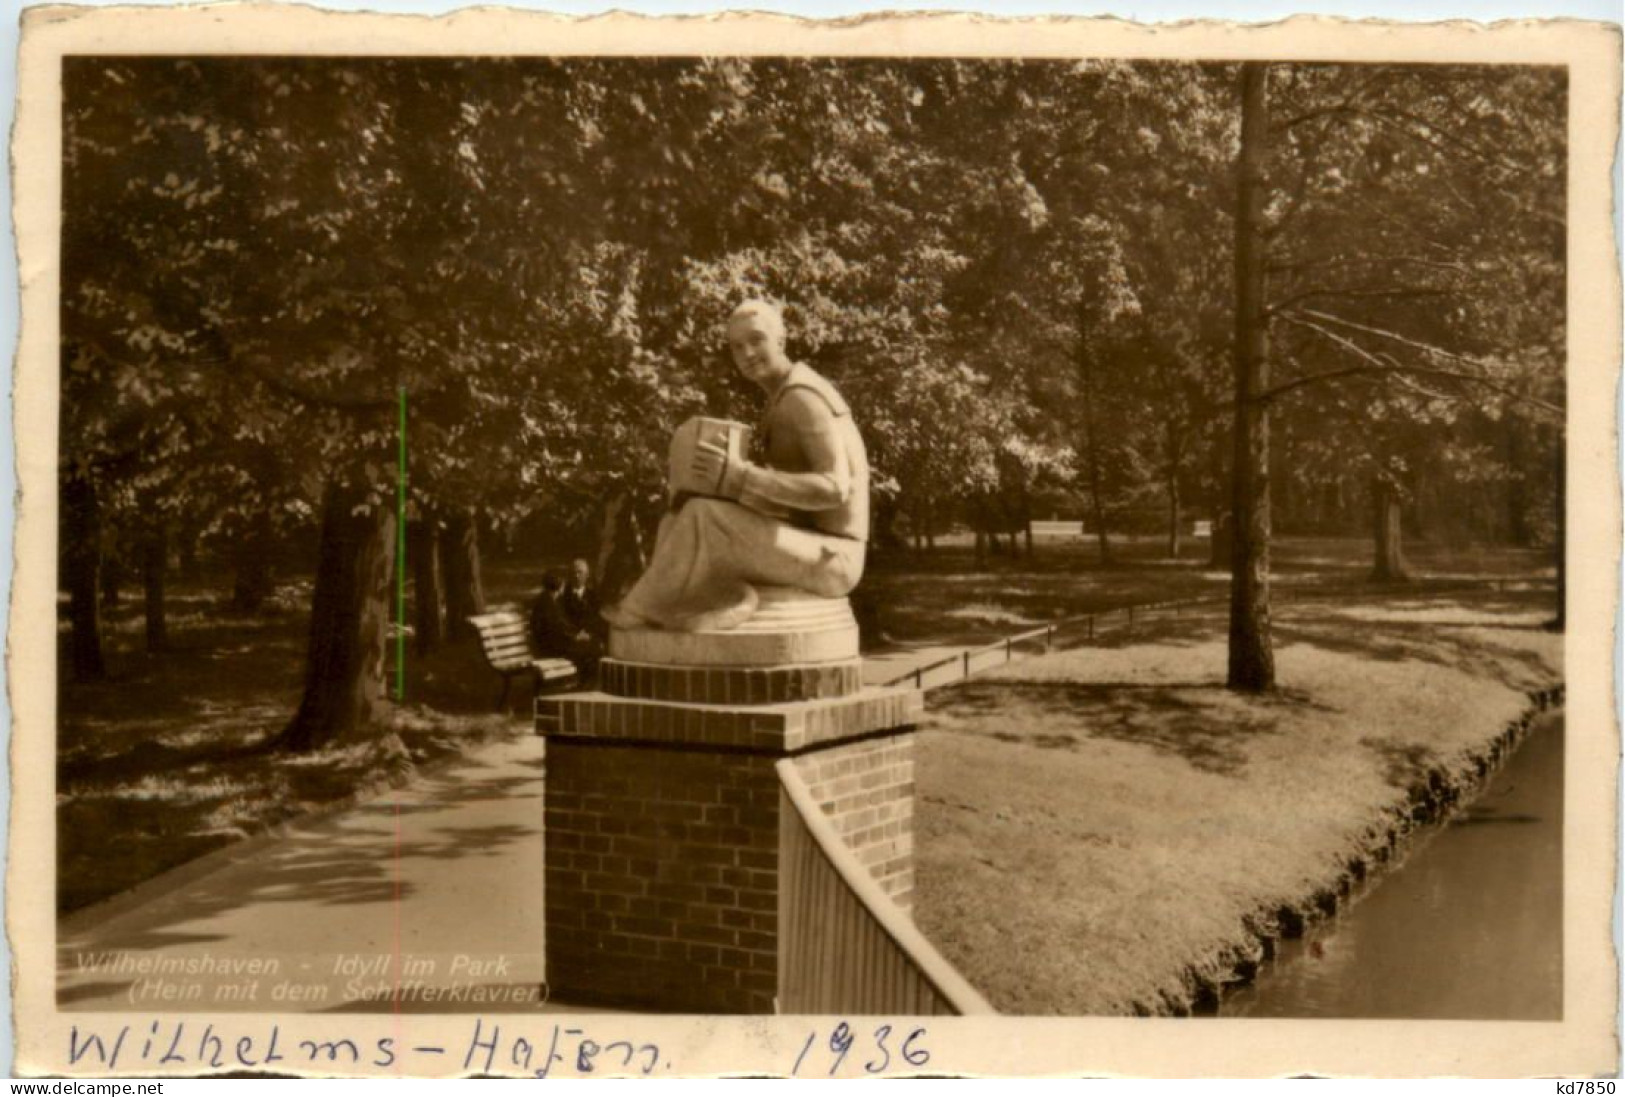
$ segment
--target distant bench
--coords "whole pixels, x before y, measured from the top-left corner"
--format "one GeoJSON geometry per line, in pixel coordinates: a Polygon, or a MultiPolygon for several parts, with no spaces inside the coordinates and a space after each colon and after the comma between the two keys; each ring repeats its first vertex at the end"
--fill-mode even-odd
{"type": "MultiPolygon", "coordinates": [[[[1078,518],[1069,520],[1034,520],[1029,523],[1030,532],[1034,538],[1057,537],[1085,537],[1084,522],[1078,518]]],[[[1212,522],[1208,520],[1196,520],[1189,525],[1190,532],[1197,537],[1210,537],[1212,533],[1212,522]]]]}
{"type": "Polygon", "coordinates": [[[503,678],[502,691],[497,703],[498,710],[505,709],[512,678],[522,675],[530,675],[534,693],[574,685],[577,679],[577,670],[571,660],[555,657],[542,657],[535,651],[526,614],[519,607],[500,607],[484,614],[469,617],[467,621],[477,629],[486,662],[503,678]]]}

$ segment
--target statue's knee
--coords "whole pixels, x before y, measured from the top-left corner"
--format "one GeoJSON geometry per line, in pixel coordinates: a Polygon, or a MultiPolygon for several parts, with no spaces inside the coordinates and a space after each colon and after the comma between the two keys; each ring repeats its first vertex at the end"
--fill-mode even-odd
{"type": "Polygon", "coordinates": [[[692,519],[705,520],[718,520],[725,510],[734,505],[727,501],[710,497],[696,497],[689,500],[683,508],[683,513],[688,514],[692,519]]]}
{"type": "Polygon", "coordinates": [[[812,593],[828,598],[845,597],[856,586],[861,574],[861,561],[854,561],[846,555],[825,547],[820,550],[820,560],[807,569],[804,587],[812,593]]]}
{"type": "Polygon", "coordinates": [[[710,508],[718,501],[705,498],[689,498],[676,512],[668,514],[663,521],[673,532],[682,531],[691,535],[698,533],[703,528],[714,524],[714,517],[710,508]]]}

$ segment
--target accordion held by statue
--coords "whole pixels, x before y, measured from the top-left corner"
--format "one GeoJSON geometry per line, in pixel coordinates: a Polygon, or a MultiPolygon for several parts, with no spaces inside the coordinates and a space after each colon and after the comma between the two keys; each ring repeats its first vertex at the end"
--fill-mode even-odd
{"type": "Polygon", "coordinates": [[[746,461],[753,431],[751,427],[735,421],[696,416],[683,423],[674,434],[669,452],[668,483],[673,494],[722,495],[721,486],[731,470],[746,461]],[[711,479],[701,478],[694,469],[694,456],[701,441],[717,445],[727,453],[727,460],[718,476],[711,479]]]}

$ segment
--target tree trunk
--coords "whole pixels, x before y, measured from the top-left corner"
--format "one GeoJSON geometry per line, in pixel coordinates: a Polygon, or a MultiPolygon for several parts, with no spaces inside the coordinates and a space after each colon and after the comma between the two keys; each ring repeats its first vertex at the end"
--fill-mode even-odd
{"type": "Polygon", "coordinates": [[[421,655],[431,654],[444,642],[446,631],[446,605],[438,540],[433,523],[426,520],[409,524],[407,555],[413,570],[415,650],[421,655]]]}
{"type": "Polygon", "coordinates": [[[1241,74],[1242,119],[1235,228],[1236,307],[1234,376],[1235,386],[1231,513],[1232,569],[1227,686],[1234,691],[1265,692],[1275,687],[1275,671],[1270,631],[1270,567],[1269,416],[1261,396],[1268,387],[1268,336],[1264,302],[1265,265],[1263,223],[1265,197],[1264,174],[1268,125],[1267,62],[1244,62],[1241,74]]]}
{"type": "Polygon", "coordinates": [[[1372,485],[1373,524],[1375,554],[1373,570],[1370,577],[1373,582],[1407,583],[1412,577],[1403,553],[1400,498],[1397,491],[1391,483],[1381,476],[1374,478],[1372,485]]]}
{"type": "Polygon", "coordinates": [[[179,578],[188,582],[196,581],[200,575],[198,555],[198,530],[183,525],[176,533],[179,578]]]}
{"type": "Polygon", "coordinates": [[[1528,486],[1524,472],[1525,454],[1519,423],[1510,415],[1505,422],[1505,460],[1509,473],[1505,490],[1507,536],[1512,544],[1519,547],[1528,547],[1534,542],[1529,521],[1528,486]]]}
{"type": "Polygon", "coordinates": [[[600,526],[599,543],[595,568],[601,604],[608,605],[616,603],[641,575],[648,561],[642,547],[643,539],[632,495],[622,490],[611,496],[604,505],[600,526]]]}
{"type": "Polygon", "coordinates": [[[450,513],[440,534],[441,560],[446,589],[448,639],[457,640],[474,634],[467,618],[485,612],[485,600],[481,575],[477,523],[472,512],[465,509],[450,513]]]}
{"type": "Polygon", "coordinates": [[[1566,627],[1566,441],[1561,435],[1558,440],[1555,493],[1556,615],[1548,627],[1555,631],[1564,631],[1566,627]]]}
{"type": "Polygon", "coordinates": [[[293,751],[311,751],[339,742],[369,739],[379,735],[378,709],[385,696],[385,663],[390,613],[390,583],[395,553],[395,516],[391,507],[365,507],[363,492],[331,485],[324,496],[318,567],[313,595],[305,687],[298,713],[277,741],[280,748],[293,751]]]}
{"type": "Polygon", "coordinates": [[[1097,484],[1091,491],[1091,502],[1100,562],[1109,564],[1112,560],[1112,551],[1103,500],[1097,484]]]}
{"type": "Polygon", "coordinates": [[[1012,558],[1031,558],[1030,523],[1023,493],[1018,493],[1015,503],[1006,509],[1006,520],[1012,558]],[[1017,544],[1020,536],[1021,543],[1017,544]]]}
{"type": "Polygon", "coordinates": [[[1171,558],[1178,561],[1182,547],[1182,501],[1180,479],[1183,462],[1184,447],[1176,417],[1170,414],[1166,416],[1164,424],[1165,470],[1165,486],[1169,508],[1168,551],[1171,558]]]}
{"type": "Polygon", "coordinates": [[[262,509],[257,509],[250,519],[249,524],[235,550],[233,591],[231,607],[234,611],[245,613],[257,613],[274,588],[273,553],[273,527],[270,514],[262,509]]]}
{"type": "Polygon", "coordinates": [[[1169,509],[1168,546],[1168,555],[1177,561],[1181,552],[1181,524],[1182,520],[1181,503],[1177,471],[1169,473],[1166,485],[1169,509]]]}
{"type": "Polygon", "coordinates": [[[1226,433],[1216,424],[1210,437],[1210,478],[1206,481],[1209,486],[1208,502],[1210,519],[1209,567],[1213,569],[1228,569],[1232,563],[1231,542],[1229,536],[1228,488],[1232,486],[1228,477],[1226,433]]]}
{"type": "Polygon", "coordinates": [[[150,652],[158,652],[167,648],[167,633],[165,611],[165,580],[168,552],[168,540],[166,527],[158,522],[147,533],[143,539],[141,557],[144,603],[146,649],[150,652]]]}
{"type": "MultiPolygon", "coordinates": [[[[123,576],[122,559],[115,547],[103,553],[100,568],[99,586],[100,592],[100,603],[103,610],[114,610],[119,604],[121,596],[123,576]]],[[[104,540],[113,541],[113,537],[109,536],[104,540]]]]}
{"type": "Polygon", "coordinates": [[[1098,446],[1093,393],[1093,357],[1088,347],[1080,343],[1078,365],[1084,416],[1085,454],[1090,499],[1099,551],[1100,560],[1103,564],[1111,561],[1111,548],[1107,526],[1103,490],[1103,477],[1098,446]]]}
{"type": "Polygon", "coordinates": [[[70,600],[70,642],[73,676],[78,681],[101,679],[106,672],[102,651],[99,612],[101,552],[101,528],[99,502],[95,486],[87,478],[70,475],[63,482],[61,491],[63,560],[70,600]]]}

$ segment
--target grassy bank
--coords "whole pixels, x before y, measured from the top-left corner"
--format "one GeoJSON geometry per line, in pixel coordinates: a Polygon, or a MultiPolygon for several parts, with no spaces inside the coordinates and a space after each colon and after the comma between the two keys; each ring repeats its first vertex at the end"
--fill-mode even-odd
{"type": "Polygon", "coordinates": [[[1002,1012],[1098,1014],[1180,1011],[1257,960],[1259,936],[1334,903],[1339,886],[1366,869],[1419,812],[1415,798],[1432,783],[1436,795],[1477,776],[1497,735],[1529,706],[1528,693],[1561,681],[1562,637],[1545,631],[1550,592],[1305,600],[1276,614],[1280,694],[1252,699],[1225,692],[1225,620],[1219,612],[1155,620],[934,693],[918,756],[916,921],[945,954],[1002,1012]]]}

